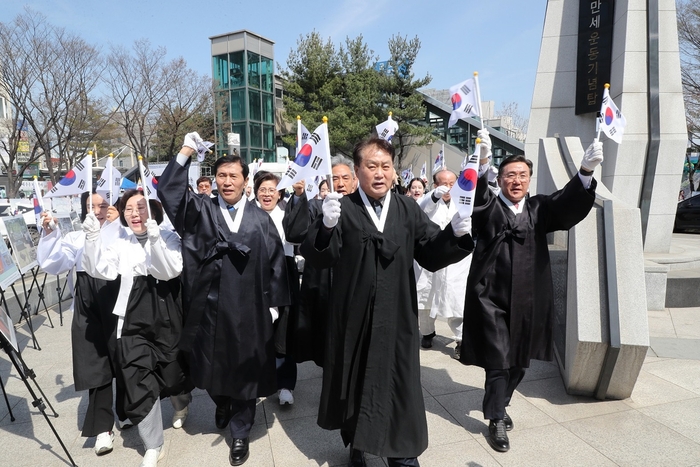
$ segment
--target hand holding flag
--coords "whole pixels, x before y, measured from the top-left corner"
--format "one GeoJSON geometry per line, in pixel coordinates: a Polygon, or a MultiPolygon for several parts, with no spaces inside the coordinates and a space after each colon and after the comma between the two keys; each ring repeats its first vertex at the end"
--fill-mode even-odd
{"type": "Polygon", "coordinates": [[[213,143],[203,140],[197,132],[193,132],[185,135],[185,139],[183,145],[197,151],[198,157],[198,161],[201,162],[204,160],[206,154],[211,151],[210,149],[213,145],[213,143]]]}
{"type": "Polygon", "coordinates": [[[469,158],[468,162],[465,168],[460,174],[456,182],[450,191],[452,201],[456,203],[457,209],[459,214],[463,219],[471,216],[473,209],[473,200],[477,184],[480,154],[480,146],[481,140],[477,137],[475,151],[469,158]]]}

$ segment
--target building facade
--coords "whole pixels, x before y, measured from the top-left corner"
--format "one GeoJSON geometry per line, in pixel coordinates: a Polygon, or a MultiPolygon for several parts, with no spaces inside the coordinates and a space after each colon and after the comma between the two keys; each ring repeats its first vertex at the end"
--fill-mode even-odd
{"type": "Polygon", "coordinates": [[[211,37],[212,72],[215,88],[215,123],[216,127],[215,146],[217,158],[229,152],[228,133],[234,133],[240,136],[240,154],[248,163],[257,158],[271,162],[276,161],[275,145],[275,94],[274,71],[274,42],[247,30],[241,30],[211,37]]]}

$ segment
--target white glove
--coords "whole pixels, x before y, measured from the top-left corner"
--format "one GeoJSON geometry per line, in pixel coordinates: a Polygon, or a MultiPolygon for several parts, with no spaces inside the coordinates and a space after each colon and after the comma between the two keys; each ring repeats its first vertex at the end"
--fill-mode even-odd
{"type": "Polygon", "coordinates": [[[461,237],[467,234],[471,233],[472,222],[470,216],[462,218],[458,212],[452,217],[451,223],[455,237],[461,237]]]}
{"type": "Polygon", "coordinates": [[[183,145],[197,151],[198,155],[198,159],[200,162],[203,161],[205,156],[207,152],[210,152],[210,149],[213,145],[213,143],[204,141],[197,132],[193,132],[185,135],[183,145]]]}
{"type": "Polygon", "coordinates": [[[603,154],[602,143],[596,140],[594,140],[591,144],[586,150],[584,154],[583,158],[581,162],[581,167],[588,171],[593,172],[598,165],[603,161],[603,154]]]}
{"type": "Polygon", "coordinates": [[[100,231],[100,224],[94,213],[89,213],[86,217],[82,224],[82,228],[85,233],[86,241],[95,241],[98,239],[100,231]]]}
{"type": "Polygon", "coordinates": [[[449,187],[444,185],[440,185],[442,186],[439,186],[434,189],[432,194],[433,198],[438,200],[444,196],[444,195],[450,191],[449,187]]]}
{"type": "Polygon", "coordinates": [[[343,196],[341,193],[333,192],[328,194],[324,200],[322,207],[323,221],[324,226],[330,229],[335,227],[337,224],[341,214],[341,207],[340,200],[343,196]]]}
{"type": "Polygon", "coordinates": [[[488,130],[482,129],[477,132],[477,136],[480,140],[480,159],[485,159],[491,157],[492,153],[491,149],[492,147],[492,143],[489,134],[488,130]]]}
{"type": "Polygon", "coordinates": [[[149,241],[153,244],[157,243],[160,238],[160,229],[157,223],[154,219],[148,219],[145,224],[147,231],[149,241]]]}

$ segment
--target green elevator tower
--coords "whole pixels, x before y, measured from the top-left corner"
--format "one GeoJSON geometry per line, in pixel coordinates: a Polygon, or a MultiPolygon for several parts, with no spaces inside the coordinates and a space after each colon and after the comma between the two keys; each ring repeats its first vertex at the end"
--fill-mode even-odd
{"type": "Polygon", "coordinates": [[[228,141],[228,133],[236,133],[240,135],[240,147],[241,155],[248,163],[257,158],[272,162],[276,160],[275,145],[274,42],[247,30],[241,30],[211,37],[212,73],[215,90],[215,120],[216,130],[215,145],[217,157],[229,152],[228,141]]]}

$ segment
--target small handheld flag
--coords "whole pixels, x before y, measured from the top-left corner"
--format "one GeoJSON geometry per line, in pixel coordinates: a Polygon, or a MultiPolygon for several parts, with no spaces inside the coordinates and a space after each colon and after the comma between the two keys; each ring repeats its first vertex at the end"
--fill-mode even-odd
{"type": "Polygon", "coordinates": [[[425,181],[427,181],[427,162],[424,162],[420,172],[420,178],[425,181]]]}
{"type": "Polygon", "coordinates": [[[454,125],[459,119],[467,117],[471,115],[476,116],[480,116],[480,104],[478,101],[476,89],[476,83],[474,78],[469,79],[450,87],[451,102],[453,109],[450,116],[448,124],[448,128],[454,125]]]}
{"type": "Polygon", "coordinates": [[[121,173],[113,168],[113,154],[110,153],[101,175],[96,184],[97,186],[95,191],[111,205],[113,205],[117,199],[120,191],[121,181],[121,173]]]}
{"type": "Polygon", "coordinates": [[[598,139],[601,131],[609,138],[619,144],[621,144],[625,126],[626,126],[626,120],[609,95],[609,89],[610,85],[607,82],[604,87],[599,123],[597,134],[598,139]]]}
{"type": "Polygon", "coordinates": [[[387,120],[377,125],[376,128],[377,135],[378,137],[387,141],[391,141],[392,138],[399,127],[398,123],[392,119],[392,112],[390,112],[387,120]]]}
{"type": "Polygon", "coordinates": [[[75,165],[43,198],[49,198],[59,196],[64,196],[77,195],[87,191],[92,191],[92,152],[90,151],[87,156],[75,165]]]}
{"type": "Polygon", "coordinates": [[[414,175],[412,171],[412,165],[410,165],[409,168],[403,170],[402,173],[402,178],[404,182],[404,185],[408,185],[408,184],[414,177],[414,175]]]}
{"type": "Polygon", "coordinates": [[[139,155],[138,160],[140,176],[146,202],[147,210],[149,219],[152,219],[149,199],[157,199],[157,188],[156,190],[157,182],[153,177],[152,173],[148,169],[144,167],[143,162],[143,157],[139,155]],[[156,183],[153,190],[151,188],[152,182],[156,183]],[[154,196],[150,196],[153,191],[154,196]]]}
{"type": "Polygon", "coordinates": [[[473,200],[476,188],[478,178],[479,160],[479,145],[481,141],[477,138],[475,152],[470,156],[465,168],[460,174],[456,182],[450,190],[451,199],[455,202],[461,217],[466,217],[471,216],[473,209],[473,200]]]}
{"type": "Polygon", "coordinates": [[[330,161],[329,140],[327,123],[324,122],[316,128],[299,150],[294,161],[290,163],[288,168],[277,187],[278,191],[286,188],[303,179],[307,179],[318,175],[323,176],[330,174],[330,161]]]}
{"type": "Polygon", "coordinates": [[[432,172],[434,174],[439,171],[443,169],[445,167],[444,154],[444,143],[441,148],[441,149],[436,157],[432,172]]]}

